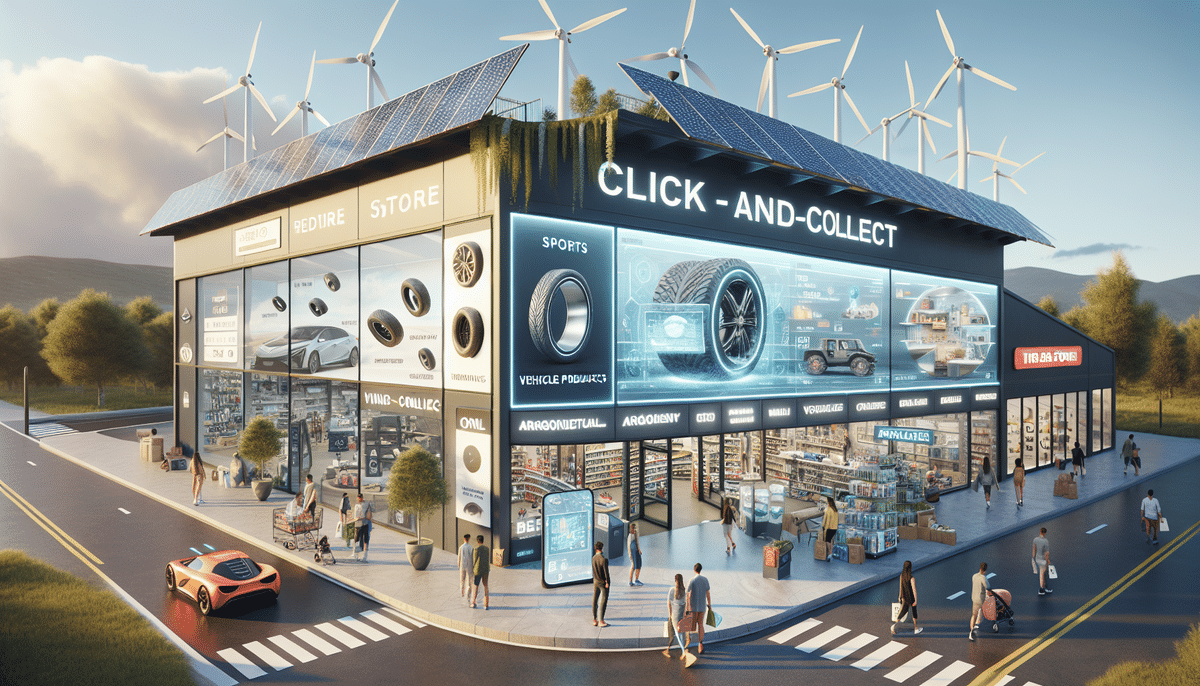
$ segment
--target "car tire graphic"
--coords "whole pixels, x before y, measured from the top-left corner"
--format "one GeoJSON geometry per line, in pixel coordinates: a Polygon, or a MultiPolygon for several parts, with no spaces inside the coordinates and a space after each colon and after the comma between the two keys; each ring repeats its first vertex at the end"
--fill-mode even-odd
{"type": "Polygon", "coordinates": [[[406,279],[401,285],[401,298],[407,310],[415,317],[420,317],[427,313],[430,307],[430,299],[428,291],[424,284],[419,279],[406,279]]]}
{"type": "Polygon", "coordinates": [[[313,352],[308,361],[308,373],[314,375],[320,372],[322,367],[319,353],[313,352]]]}
{"type": "Polygon", "coordinates": [[[824,357],[819,354],[811,354],[805,358],[804,369],[810,375],[818,376],[824,374],[827,368],[827,363],[824,357]]]}
{"type": "Polygon", "coordinates": [[[359,349],[356,347],[351,350],[351,351],[348,357],[348,367],[358,367],[360,360],[360,356],[359,349]]]}
{"type": "Polygon", "coordinates": [[[341,285],[339,279],[336,274],[332,273],[326,273],[323,278],[326,285],[330,291],[335,292],[339,290],[341,285]]]}
{"type": "Polygon", "coordinates": [[[483,266],[483,254],[479,245],[472,241],[465,241],[457,246],[452,256],[452,269],[456,282],[461,286],[469,288],[475,285],[481,277],[483,266]]]}
{"type": "Polygon", "coordinates": [[[423,348],[418,351],[418,358],[424,368],[430,371],[434,370],[436,366],[436,358],[433,352],[427,348],[423,348]]]}
{"type": "Polygon", "coordinates": [[[315,316],[319,317],[323,315],[328,311],[328,307],[322,299],[318,298],[313,298],[309,303],[309,309],[315,316]]]}
{"type": "Polygon", "coordinates": [[[280,296],[276,296],[272,298],[272,304],[278,312],[282,312],[286,311],[287,307],[286,301],[280,296]]]}
{"type": "Polygon", "coordinates": [[[472,445],[468,445],[463,452],[463,463],[465,467],[470,473],[474,473],[478,471],[482,463],[482,457],[479,449],[472,445]]]}
{"type": "Polygon", "coordinates": [[[211,598],[206,588],[201,587],[197,594],[197,601],[202,615],[209,616],[213,610],[211,598]]]}
{"type": "Polygon", "coordinates": [[[456,312],[451,323],[451,336],[455,350],[461,357],[468,358],[474,357],[482,347],[484,335],[484,328],[481,315],[475,308],[463,307],[456,312]]]}
{"type": "Polygon", "coordinates": [[[856,376],[863,377],[873,374],[875,365],[864,357],[856,357],[850,361],[850,369],[856,376]]]}
{"type": "Polygon", "coordinates": [[[367,319],[367,328],[378,342],[387,347],[393,347],[399,344],[403,338],[403,329],[397,318],[388,311],[383,309],[377,309],[370,314],[367,319]]]}
{"type": "Polygon", "coordinates": [[[534,288],[528,311],[528,328],[535,347],[549,360],[559,363],[570,363],[577,359],[585,348],[591,331],[592,298],[588,284],[582,275],[571,269],[556,269],[545,273],[534,288]],[[551,314],[555,304],[560,298],[565,310],[565,317],[560,331],[556,333],[551,314]]]}
{"type": "Polygon", "coordinates": [[[175,574],[172,568],[168,565],[166,568],[166,581],[167,589],[171,591],[175,590],[176,586],[175,574]]]}
{"type": "Polygon", "coordinates": [[[677,375],[717,380],[740,378],[754,369],[765,347],[765,303],[761,282],[751,266],[743,260],[732,258],[720,258],[712,260],[680,262],[668,269],[660,278],[652,300],[657,303],[702,304],[710,306],[704,325],[704,353],[659,353],[659,358],[667,370],[677,375]]]}

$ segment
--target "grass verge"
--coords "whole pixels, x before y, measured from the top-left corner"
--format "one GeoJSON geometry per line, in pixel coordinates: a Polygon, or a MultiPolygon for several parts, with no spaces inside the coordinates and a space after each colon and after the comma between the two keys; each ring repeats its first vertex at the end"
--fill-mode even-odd
{"type": "Polygon", "coordinates": [[[1200,625],[1192,625],[1188,634],[1176,644],[1177,657],[1161,663],[1127,662],[1113,666],[1102,676],[1089,682],[1087,686],[1146,686],[1150,684],[1157,686],[1194,686],[1200,682],[1200,625]]]}
{"type": "Polygon", "coordinates": [[[1162,427],[1159,426],[1159,399],[1153,391],[1137,386],[1130,388],[1119,388],[1117,392],[1116,423],[1119,430],[1136,433],[1149,433],[1191,438],[1200,438],[1200,395],[1177,392],[1173,398],[1165,398],[1162,402],[1162,427]]]}
{"type": "Polygon", "coordinates": [[[0,683],[29,685],[90,684],[121,684],[125,686],[195,685],[184,654],[161,635],[152,625],[115,595],[16,550],[0,551],[0,683]]]}
{"type": "MultiPolygon", "coordinates": [[[[168,406],[173,404],[173,389],[144,391],[132,386],[114,386],[106,389],[106,401],[103,409],[96,406],[96,388],[66,386],[52,387],[39,386],[30,388],[30,408],[56,415],[168,406]]],[[[23,405],[23,393],[19,386],[14,390],[0,385],[0,400],[19,406],[23,405]]]]}

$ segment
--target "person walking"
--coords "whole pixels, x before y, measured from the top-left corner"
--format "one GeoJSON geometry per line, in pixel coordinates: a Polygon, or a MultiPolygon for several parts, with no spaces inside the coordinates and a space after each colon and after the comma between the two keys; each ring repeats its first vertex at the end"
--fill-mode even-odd
{"type": "Polygon", "coordinates": [[[306,475],[306,482],[303,491],[303,509],[311,517],[315,519],[316,499],[316,491],[311,472],[306,475]]]}
{"type": "Polygon", "coordinates": [[[987,566],[987,562],[980,563],[979,572],[972,577],[972,589],[971,593],[972,605],[972,610],[968,637],[970,641],[976,641],[976,627],[981,616],[983,604],[990,589],[986,576],[987,566]]]}
{"type": "Polygon", "coordinates": [[[596,542],[594,548],[595,552],[592,561],[593,583],[593,625],[603,627],[609,626],[604,619],[611,579],[610,577],[608,560],[603,554],[603,542],[596,542]]]}
{"type": "Polygon", "coordinates": [[[1023,490],[1025,483],[1025,471],[1022,458],[1016,458],[1012,477],[1018,506],[1023,506],[1023,490]]]}
{"type": "Polygon", "coordinates": [[[640,573],[642,566],[642,556],[638,530],[636,522],[631,523],[628,538],[628,551],[630,558],[630,586],[641,586],[645,585],[640,581],[640,573]]]}
{"type": "MultiPolygon", "coordinates": [[[[685,615],[686,595],[682,574],[677,573],[674,577],[674,584],[668,592],[667,596],[670,627],[668,631],[668,644],[666,649],[662,651],[665,656],[670,657],[670,650],[673,642],[678,641],[682,652],[681,659],[686,660],[690,653],[684,648],[685,644],[684,640],[680,635],[678,628],[685,615]]],[[[690,632],[684,632],[684,636],[687,636],[690,643],[690,632]]]]}
{"type": "Polygon", "coordinates": [[[914,630],[914,635],[919,634],[924,630],[917,625],[917,594],[915,578],[912,573],[912,564],[910,560],[906,560],[903,564],[899,585],[899,600],[901,608],[895,622],[891,625],[890,632],[895,636],[897,625],[905,619],[906,614],[911,614],[914,630]]]}
{"type": "MultiPolygon", "coordinates": [[[[704,650],[703,642],[706,611],[711,608],[711,600],[710,585],[708,579],[701,574],[702,568],[701,563],[697,562],[694,566],[695,575],[687,586],[687,610],[692,614],[692,623],[696,628],[698,636],[698,653],[702,654],[704,650]]],[[[690,643],[690,635],[684,647],[685,653],[690,643]]]]}
{"type": "Polygon", "coordinates": [[[826,547],[826,562],[832,560],[832,543],[836,535],[839,524],[839,518],[836,502],[832,496],[826,496],[827,501],[822,520],[823,539],[826,547]]]}
{"type": "Polygon", "coordinates": [[[353,547],[353,542],[356,537],[353,524],[352,509],[347,492],[343,492],[341,502],[339,508],[339,518],[342,528],[342,535],[346,543],[346,547],[349,549],[353,547]]]}
{"type": "Polygon", "coordinates": [[[1046,537],[1047,529],[1043,526],[1040,530],[1040,535],[1033,540],[1032,556],[1034,564],[1038,571],[1040,584],[1038,595],[1042,596],[1052,593],[1052,589],[1048,588],[1047,583],[1047,577],[1049,565],[1049,543],[1046,537]]]}
{"type": "Polygon", "coordinates": [[[1085,456],[1079,442],[1075,440],[1072,452],[1072,457],[1073,473],[1080,476],[1086,476],[1086,471],[1084,463],[1085,456]]]}
{"type": "MultiPolygon", "coordinates": [[[[1121,450],[1121,454],[1124,464],[1124,474],[1126,475],[1131,462],[1133,461],[1134,454],[1138,449],[1134,439],[1134,434],[1130,434],[1128,438],[1124,443],[1121,450]]],[[[1135,464],[1135,476],[1137,476],[1140,465],[1140,459],[1135,464]]]]}
{"type": "Polygon", "coordinates": [[[484,592],[485,611],[490,607],[490,593],[488,585],[491,559],[491,551],[484,543],[484,535],[476,535],[477,544],[472,552],[472,566],[474,589],[470,604],[471,608],[476,608],[480,585],[482,585],[484,592]]]}
{"type": "Polygon", "coordinates": [[[979,485],[984,488],[986,508],[990,509],[990,501],[991,489],[997,482],[996,477],[991,467],[990,458],[985,456],[983,459],[981,472],[977,476],[972,489],[978,491],[979,485]]]}
{"type": "Polygon", "coordinates": [[[205,468],[198,449],[194,453],[190,463],[189,470],[193,477],[192,489],[193,495],[193,505],[198,505],[205,502],[200,498],[205,479],[205,468]]]}
{"type": "Polygon", "coordinates": [[[1147,543],[1158,544],[1158,536],[1160,521],[1162,518],[1162,509],[1159,501],[1154,498],[1154,491],[1150,489],[1146,498],[1144,498],[1141,504],[1141,514],[1147,538],[1147,543]],[[1153,533],[1153,539],[1150,538],[1153,533]]]}
{"type": "Polygon", "coordinates": [[[458,553],[458,565],[460,580],[460,596],[465,598],[473,586],[473,554],[474,548],[470,542],[470,534],[463,534],[463,543],[460,547],[458,553]]]}
{"type": "Polygon", "coordinates": [[[733,541],[732,534],[734,519],[736,514],[732,499],[727,497],[722,499],[721,520],[723,530],[727,545],[727,555],[736,549],[736,542],[733,541]]]}
{"type": "Polygon", "coordinates": [[[357,495],[357,501],[353,512],[353,516],[356,529],[355,547],[353,555],[354,560],[359,560],[360,548],[362,553],[361,561],[365,563],[368,561],[368,553],[373,516],[373,508],[370,502],[365,502],[362,494],[360,491],[357,495]]]}

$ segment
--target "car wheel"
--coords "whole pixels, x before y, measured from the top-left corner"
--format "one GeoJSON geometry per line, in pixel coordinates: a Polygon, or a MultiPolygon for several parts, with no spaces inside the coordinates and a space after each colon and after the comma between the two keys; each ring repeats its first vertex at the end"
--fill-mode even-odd
{"type": "Polygon", "coordinates": [[[287,307],[286,301],[282,297],[278,296],[274,296],[272,299],[272,304],[278,312],[282,312],[286,311],[287,307]]]}
{"type": "Polygon", "coordinates": [[[208,592],[206,588],[202,587],[198,590],[197,600],[201,613],[206,616],[210,615],[213,611],[212,602],[208,592]]]}
{"type": "Polygon", "coordinates": [[[325,302],[319,298],[313,298],[309,304],[309,309],[315,316],[320,317],[328,311],[328,308],[325,302]]]}
{"type": "Polygon", "coordinates": [[[358,367],[360,359],[360,354],[358,348],[353,348],[350,353],[348,360],[348,366],[353,367],[358,367]]]}
{"type": "Polygon", "coordinates": [[[407,310],[415,317],[420,317],[427,313],[430,307],[430,299],[428,291],[424,284],[419,279],[407,279],[401,285],[401,298],[407,310]]]}
{"type": "Polygon", "coordinates": [[[452,269],[456,282],[461,286],[469,288],[476,284],[481,276],[483,265],[483,255],[480,246],[472,241],[465,241],[454,250],[452,261],[452,269]]]}
{"type": "Polygon", "coordinates": [[[856,357],[850,362],[851,371],[857,376],[862,377],[867,376],[872,374],[874,370],[874,364],[862,356],[856,357]]]}
{"type": "Polygon", "coordinates": [[[578,358],[585,347],[590,334],[591,324],[591,294],[587,282],[580,273],[569,269],[556,269],[545,273],[534,288],[528,311],[528,330],[535,346],[550,361],[568,364],[578,358]],[[566,311],[561,332],[555,333],[551,314],[556,302],[561,302],[566,311]]]}
{"type": "Polygon", "coordinates": [[[418,351],[418,357],[420,362],[425,369],[432,371],[436,366],[436,359],[434,354],[429,348],[423,348],[418,351]]]}
{"type": "Polygon", "coordinates": [[[321,369],[321,362],[319,352],[314,352],[310,357],[308,363],[308,373],[316,375],[321,369]]]}
{"type": "Polygon", "coordinates": [[[805,371],[811,375],[821,375],[827,370],[827,364],[825,358],[819,354],[811,354],[805,358],[805,371]]]}
{"type": "Polygon", "coordinates": [[[463,307],[458,310],[453,318],[451,326],[453,343],[456,351],[461,357],[468,358],[474,357],[478,353],[482,346],[484,334],[482,317],[476,309],[469,307],[463,307]]]}
{"type": "Polygon", "coordinates": [[[393,347],[399,344],[403,338],[403,329],[397,318],[387,310],[377,309],[370,314],[367,319],[367,327],[378,342],[387,347],[393,347]]]}
{"type": "Polygon", "coordinates": [[[326,273],[323,278],[326,285],[330,291],[335,292],[340,289],[340,279],[333,273],[326,273]]]}
{"type": "Polygon", "coordinates": [[[761,356],[765,343],[765,302],[761,283],[751,266],[742,259],[721,258],[705,261],[687,261],[676,264],[661,276],[652,300],[657,303],[700,304],[709,305],[710,313],[704,322],[704,353],[660,353],[659,357],[666,368],[674,374],[722,379],[740,378],[753,370],[761,356]]]}
{"type": "Polygon", "coordinates": [[[175,574],[172,568],[168,565],[166,568],[166,583],[168,591],[172,591],[176,589],[176,585],[175,574]]]}

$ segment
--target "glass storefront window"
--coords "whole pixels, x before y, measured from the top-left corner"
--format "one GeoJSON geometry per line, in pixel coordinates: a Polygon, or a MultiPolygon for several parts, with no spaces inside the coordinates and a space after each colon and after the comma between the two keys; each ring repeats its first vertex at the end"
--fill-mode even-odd
{"type": "Polygon", "coordinates": [[[359,379],[360,344],[358,338],[359,307],[358,254],[357,247],[291,260],[290,333],[290,367],[293,372],[332,378],[355,380],[359,379]]]}
{"type": "Polygon", "coordinates": [[[1052,423],[1052,409],[1051,396],[1045,395],[1037,397],[1037,444],[1038,466],[1047,465],[1053,463],[1052,423]]]}
{"type": "Polygon", "coordinates": [[[933,442],[929,445],[919,443],[893,442],[895,452],[900,455],[900,460],[918,468],[923,467],[937,479],[943,489],[967,485],[969,477],[966,453],[968,436],[967,412],[892,420],[891,426],[920,428],[932,430],[933,442]]]}
{"type": "MultiPolygon", "coordinates": [[[[971,413],[971,433],[970,437],[971,455],[971,470],[968,478],[972,478],[981,472],[983,458],[988,458],[995,473],[999,473],[1000,469],[997,458],[997,411],[981,411],[971,413]]],[[[1011,474],[1012,463],[1007,468],[1011,474]]]]}
{"type": "Polygon", "coordinates": [[[1102,420],[1103,416],[1102,405],[1102,393],[1101,389],[1092,389],[1091,409],[1092,417],[1092,452],[1098,452],[1103,449],[1102,436],[1102,420]]]}
{"type": "Polygon", "coordinates": [[[1089,447],[1087,424],[1087,408],[1088,396],[1087,391],[1080,391],[1075,393],[1077,410],[1075,434],[1083,450],[1087,451],[1089,447]]]}
{"type": "Polygon", "coordinates": [[[1112,425],[1113,420],[1112,403],[1113,388],[1104,388],[1102,394],[1103,412],[1102,439],[1103,449],[1107,450],[1113,448],[1113,439],[1114,429],[1112,425]]]}
{"type": "Polygon", "coordinates": [[[666,441],[642,441],[642,475],[643,509],[642,516],[662,526],[670,527],[670,515],[669,511],[672,492],[671,490],[669,465],[670,459],[670,444],[666,441]]]}
{"type": "Polygon", "coordinates": [[[289,378],[285,376],[275,376],[252,373],[249,375],[249,388],[246,406],[248,419],[252,420],[260,416],[270,419],[283,435],[283,446],[280,454],[275,462],[267,465],[267,471],[274,475],[284,475],[287,470],[286,456],[290,454],[289,447],[289,426],[290,422],[289,403],[289,378]]]}
{"type": "Polygon", "coordinates": [[[1017,459],[1021,458],[1021,399],[1017,398],[1007,399],[1006,437],[1008,469],[1010,473],[1015,466],[1017,459]]]}
{"type": "Polygon", "coordinates": [[[1043,463],[1037,460],[1037,397],[1027,397],[1022,399],[1022,455],[1027,468],[1043,466],[1043,463]]]}
{"type": "MultiPolygon", "coordinates": [[[[386,502],[388,480],[397,455],[414,446],[420,446],[438,458],[439,464],[443,463],[443,442],[440,394],[432,394],[422,389],[372,385],[362,385],[360,403],[361,468],[357,475],[361,481],[363,492],[373,494],[380,502],[375,503],[377,516],[389,511],[386,502]]],[[[334,481],[323,495],[323,502],[340,503],[341,492],[346,491],[353,495],[354,489],[339,482],[336,468],[330,466],[325,469],[325,482],[334,481]]],[[[416,520],[410,513],[391,510],[386,520],[398,529],[412,534],[416,534],[416,520]]]]}
{"type": "Polygon", "coordinates": [[[200,419],[200,441],[202,457],[211,463],[227,464],[236,450],[240,432],[244,428],[243,405],[243,372],[236,371],[201,369],[201,379],[199,415],[200,419]]]}
{"type": "Polygon", "coordinates": [[[198,278],[199,299],[197,304],[200,335],[198,360],[200,365],[238,368],[242,366],[241,308],[243,281],[243,274],[240,270],[198,278]]]}
{"type": "MultiPolygon", "coordinates": [[[[295,378],[292,382],[289,467],[284,483],[298,486],[303,482],[305,474],[312,473],[323,485],[332,469],[334,482],[340,488],[355,491],[362,488],[365,499],[371,498],[376,513],[386,512],[386,504],[371,496],[382,491],[378,478],[371,483],[361,483],[358,444],[358,384],[321,379],[295,378]]],[[[340,503],[340,492],[335,488],[322,488],[321,502],[334,507],[340,503]]]]}
{"type": "Polygon", "coordinates": [[[247,268],[246,273],[246,315],[244,345],[245,368],[285,374],[289,368],[288,360],[289,350],[288,342],[289,320],[288,262],[278,262],[247,268]]]}
{"type": "Polygon", "coordinates": [[[1065,394],[1054,394],[1052,398],[1052,428],[1053,453],[1057,459],[1066,459],[1070,454],[1071,447],[1067,430],[1067,413],[1065,394]]]}

